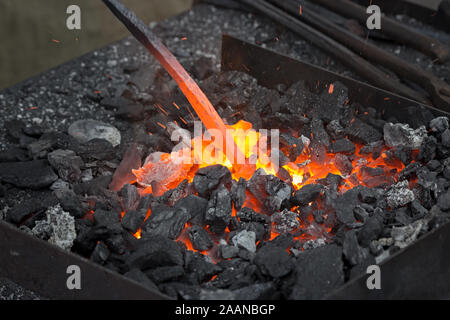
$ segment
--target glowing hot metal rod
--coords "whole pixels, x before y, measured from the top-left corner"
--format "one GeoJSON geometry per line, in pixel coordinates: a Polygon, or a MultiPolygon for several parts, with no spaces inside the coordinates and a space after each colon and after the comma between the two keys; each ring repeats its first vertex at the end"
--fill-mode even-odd
{"type": "Polygon", "coordinates": [[[188,100],[200,119],[208,130],[214,129],[220,131],[224,141],[214,141],[216,149],[224,150],[229,161],[236,163],[235,159],[245,159],[236,145],[234,140],[228,132],[225,124],[209,100],[206,96],[175,57],[155,34],[150,30],[148,26],[137,17],[133,12],[128,9],[119,0],[102,0],[113,13],[127,28],[139,42],[145,46],[150,53],[154,56],[177,83],[179,87],[188,100]]]}

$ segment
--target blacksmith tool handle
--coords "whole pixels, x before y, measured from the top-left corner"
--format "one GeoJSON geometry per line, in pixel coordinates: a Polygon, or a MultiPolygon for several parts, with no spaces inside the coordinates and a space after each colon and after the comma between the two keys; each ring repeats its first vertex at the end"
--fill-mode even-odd
{"type": "Polygon", "coordinates": [[[424,88],[429,94],[434,106],[444,111],[450,112],[450,85],[437,77],[430,72],[424,70],[417,66],[407,62],[400,58],[355,35],[349,31],[330,21],[326,18],[316,13],[306,5],[303,9],[301,15],[298,14],[297,1],[293,0],[278,1],[272,0],[269,2],[276,3],[285,10],[297,18],[305,22],[312,27],[324,33],[335,40],[343,44],[373,63],[383,66],[393,71],[401,78],[409,80],[424,88]]]}
{"type": "MultiPolygon", "coordinates": [[[[421,33],[406,25],[394,19],[387,17],[382,14],[381,17],[381,32],[385,33],[394,39],[406,45],[408,45],[432,57],[437,59],[437,61],[443,63],[450,60],[450,47],[434,38],[421,33]]],[[[311,0],[335,12],[348,17],[356,19],[365,25],[369,16],[366,12],[366,8],[348,0],[311,0]]]]}
{"type": "Polygon", "coordinates": [[[272,5],[266,1],[260,0],[240,0],[240,2],[245,4],[250,8],[269,17],[279,23],[283,25],[303,38],[337,59],[342,63],[373,85],[386,90],[420,102],[426,104],[431,105],[430,101],[421,93],[416,91],[392,78],[386,73],[382,71],[343,45],[320,32],[307,24],[300,21],[286,12],[272,5]]]}

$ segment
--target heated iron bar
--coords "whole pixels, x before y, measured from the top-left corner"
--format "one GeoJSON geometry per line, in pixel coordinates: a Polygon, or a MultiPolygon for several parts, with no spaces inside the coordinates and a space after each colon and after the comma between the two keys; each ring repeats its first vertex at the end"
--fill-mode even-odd
{"type": "Polygon", "coordinates": [[[393,79],[386,73],[382,71],[343,45],[320,32],[307,24],[300,21],[294,17],[280,9],[265,1],[261,0],[240,0],[240,2],[245,4],[250,8],[256,9],[256,11],[266,15],[275,21],[283,25],[298,35],[337,59],[342,63],[373,85],[416,101],[427,104],[431,104],[429,100],[424,95],[393,79]]]}
{"type": "Polygon", "coordinates": [[[245,159],[234,141],[225,124],[207,97],[188,73],[175,57],[156,35],[152,32],[148,26],[118,0],[102,0],[105,4],[112,12],[127,28],[132,34],[161,64],[176,82],[183,93],[188,100],[203,123],[208,130],[219,130],[222,136],[222,142],[220,138],[212,140],[215,146],[218,150],[224,150],[229,161],[236,163],[245,159]]]}
{"type": "Polygon", "coordinates": [[[314,28],[346,46],[371,62],[384,66],[394,72],[402,78],[412,81],[425,89],[428,93],[435,107],[439,108],[445,111],[450,111],[450,97],[445,93],[450,91],[450,86],[445,82],[434,75],[430,72],[424,70],[417,66],[407,62],[400,58],[355,35],[349,31],[330,21],[317,13],[305,3],[301,16],[298,12],[298,2],[294,0],[288,0],[280,1],[268,0],[277,5],[291,14],[314,28]]]}
{"type": "MultiPolygon", "coordinates": [[[[445,62],[450,60],[450,46],[443,44],[436,39],[428,36],[413,29],[400,22],[385,16],[381,14],[381,22],[382,28],[380,31],[387,34],[394,39],[402,43],[410,46],[426,54],[435,58],[440,62],[445,62]]],[[[357,20],[360,22],[365,24],[368,16],[366,12],[366,8],[349,0],[312,0],[312,1],[340,14],[357,20]]]]}

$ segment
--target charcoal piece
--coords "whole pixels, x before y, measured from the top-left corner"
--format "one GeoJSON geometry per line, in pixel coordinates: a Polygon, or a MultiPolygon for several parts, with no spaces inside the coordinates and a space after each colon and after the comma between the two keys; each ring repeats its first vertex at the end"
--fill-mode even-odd
{"type": "Polygon", "coordinates": [[[244,249],[250,252],[256,252],[256,236],[255,232],[251,231],[243,230],[239,232],[232,238],[232,242],[234,246],[244,249]]]}
{"type": "Polygon", "coordinates": [[[70,150],[64,150],[58,149],[48,154],[48,160],[51,166],[55,169],[58,174],[60,178],[66,181],[78,181],[81,177],[81,168],[84,164],[83,160],[72,151],[70,150]]]}
{"type": "Polygon", "coordinates": [[[292,194],[292,187],[288,184],[284,182],[279,178],[269,174],[266,178],[266,184],[265,191],[269,196],[264,202],[264,206],[270,214],[275,211],[279,211],[283,207],[284,207],[288,204],[292,194]]]}
{"type": "Polygon", "coordinates": [[[221,165],[212,166],[201,168],[197,171],[193,181],[195,187],[198,192],[199,196],[209,198],[212,192],[218,188],[221,184],[231,187],[231,173],[228,168],[221,165]]]}
{"type": "Polygon", "coordinates": [[[69,127],[68,131],[69,135],[76,139],[79,143],[86,143],[91,140],[96,139],[103,139],[111,143],[112,146],[115,147],[119,145],[121,141],[121,135],[119,131],[113,126],[109,124],[94,120],[89,119],[85,120],[80,120],[75,122],[69,127]]]}
{"type": "Polygon", "coordinates": [[[353,210],[354,215],[357,220],[364,223],[369,216],[369,213],[363,207],[358,205],[353,210]]]}
{"type": "Polygon", "coordinates": [[[351,230],[346,233],[344,237],[343,248],[343,253],[346,258],[352,266],[357,265],[361,263],[368,258],[369,254],[369,250],[367,248],[363,248],[359,246],[357,236],[354,230],[351,230]]]}
{"type": "Polygon", "coordinates": [[[387,196],[386,200],[388,205],[393,209],[404,206],[414,200],[414,193],[410,190],[408,185],[408,181],[404,180],[392,186],[386,194],[387,196]]]}
{"type": "Polygon", "coordinates": [[[210,227],[210,231],[215,234],[222,234],[225,230],[231,220],[232,208],[231,196],[228,190],[222,185],[213,193],[207,206],[205,217],[205,221],[210,227]]]}
{"type": "Polygon", "coordinates": [[[289,274],[292,270],[294,266],[291,258],[285,249],[275,246],[268,244],[258,250],[254,259],[254,263],[259,269],[262,274],[274,278],[280,278],[285,276],[289,274]]]}
{"type": "Polygon", "coordinates": [[[40,189],[50,186],[58,177],[51,168],[46,160],[32,160],[34,161],[20,162],[0,163],[0,179],[4,182],[9,183],[19,188],[40,189]]]}
{"type": "Polygon", "coordinates": [[[81,218],[88,212],[86,207],[75,193],[75,192],[69,189],[60,189],[53,192],[58,199],[62,208],[76,218],[81,218]]]}
{"type": "Polygon", "coordinates": [[[354,118],[350,123],[345,129],[346,134],[352,141],[364,144],[365,145],[376,142],[382,139],[381,133],[376,129],[357,118],[354,118]]]}
{"type": "Polygon", "coordinates": [[[179,246],[173,241],[167,238],[160,236],[150,236],[145,239],[140,240],[137,248],[127,259],[126,263],[130,268],[137,268],[141,270],[153,269],[158,267],[165,266],[183,265],[183,255],[179,246]]]}
{"type": "Polygon", "coordinates": [[[310,151],[310,160],[313,162],[320,164],[324,164],[326,157],[327,153],[327,149],[326,146],[320,143],[316,140],[313,140],[310,145],[309,147],[310,151]]]}
{"type": "Polygon", "coordinates": [[[239,251],[239,248],[233,245],[220,245],[219,248],[219,254],[222,259],[229,259],[233,258],[237,256],[239,251]]]}
{"type": "Polygon", "coordinates": [[[141,167],[141,153],[139,149],[137,144],[132,144],[127,149],[124,154],[121,162],[119,166],[116,170],[113,176],[111,184],[109,186],[110,189],[114,191],[118,191],[127,183],[129,183],[137,179],[131,170],[133,169],[137,169],[141,167]]]}
{"type": "Polygon", "coordinates": [[[287,209],[285,209],[281,212],[277,212],[271,216],[271,217],[273,224],[274,231],[278,233],[287,233],[295,230],[300,226],[300,222],[298,221],[296,213],[292,212],[287,209]]]}
{"type": "Polygon", "coordinates": [[[256,170],[250,179],[247,184],[248,191],[262,204],[263,204],[265,200],[268,196],[266,189],[266,183],[269,178],[264,169],[260,168],[260,169],[256,170]]]}
{"type": "Polygon", "coordinates": [[[319,144],[328,148],[331,144],[329,136],[324,127],[323,121],[317,118],[313,118],[310,123],[312,136],[313,138],[313,142],[315,142],[319,144]]]}
{"type": "Polygon", "coordinates": [[[381,212],[376,210],[373,215],[368,218],[365,222],[363,226],[360,230],[358,234],[358,239],[360,244],[364,247],[368,247],[371,241],[377,239],[380,234],[382,233],[383,229],[383,213],[382,209],[381,212]]]}
{"type": "Polygon", "coordinates": [[[184,274],[184,270],[182,266],[177,265],[175,266],[165,266],[152,269],[145,272],[145,273],[154,283],[159,284],[164,282],[176,280],[183,276],[184,274]]]}
{"type": "Polygon", "coordinates": [[[146,211],[141,210],[133,211],[135,210],[131,210],[126,212],[121,221],[123,228],[127,230],[133,234],[135,234],[144,222],[144,221],[146,217],[146,211]]]}
{"type": "Polygon", "coordinates": [[[221,271],[220,267],[210,262],[206,261],[205,256],[195,253],[192,259],[187,263],[186,268],[187,272],[193,273],[198,282],[202,283],[211,279],[216,274],[221,271]]]}
{"type": "Polygon", "coordinates": [[[417,171],[423,166],[421,164],[417,162],[413,162],[406,166],[399,174],[399,181],[402,180],[409,179],[415,175],[416,175],[417,171]]]}
{"type": "Polygon", "coordinates": [[[328,152],[333,154],[340,153],[348,155],[353,155],[355,152],[356,147],[355,146],[351,141],[345,138],[334,141],[328,148],[328,152]]]}
{"type": "Polygon", "coordinates": [[[430,189],[436,182],[438,173],[430,171],[427,167],[422,167],[416,171],[417,178],[417,183],[427,189],[430,189]]]}
{"type": "Polygon", "coordinates": [[[194,194],[195,192],[193,185],[189,183],[187,179],[186,179],[179,183],[177,187],[169,190],[164,193],[162,201],[167,204],[172,206],[180,200],[191,194],[194,194]]]}
{"type": "Polygon", "coordinates": [[[131,210],[136,210],[137,207],[139,203],[140,197],[140,196],[137,189],[134,185],[127,184],[122,187],[122,188],[120,192],[122,207],[122,211],[127,212],[131,210]]]}
{"type": "Polygon", "coordinates": [[[145,238],[151,236],[157,235],[166,237],[172,239],[176,239],[180,234],[189,220],[190,216],[185,208],[174,208],[161,204],[153,203],[151,207],[151,214],[142,227],[142,237],[145,238]]]}
{"type": "Polygon", "coordinates": [[[230,192],[233,203],[236,210],[240,210],[242,207],[246,199],[246,192],[247,182],[244,178],[240,178],[238,182],[237,182],[233,180],[230,192]]]}
{"type": "Polygon", "coordinates": [[[90,181],[85,182],[73,185],[73,190],[79,195],[97,195],[102,194],[103,190],[106,190],[111,181],[111,176],[109,175],[105,175],[107,176],[100,176],[90,181]]]}
{"type": "Polygon", "coordinates": [[[159,290],[157,286],[147,277],[147,275],[138,269],[134,268],[124,274],[124,276],[130,279],[131,279],[153,291],[159,292],[159,290]]]}
{"type": "Polygon", "coordinates": [[[271,227],[270,223],[256,222],[246,222],[242,221],[238,223],[240,224],[236,230],[244,230],[254,232],[256,237],[256,241],[267,240],[270,236],[271,227]]]}
{"type": "Polygon", "coordinates": [[[344,138],[345,130],[340,123],[339,120],[333,120],[331,121],[330,121],[326,128],[332,139],[336,140],[344,138]]]}
{"type": "Polygon", "coordinates": [[[98,242],[95,248],[90,257],[90,260],[96,263],[100,264],[104,264],[108,259],[110,255],[110,252],[107,246],[101,241],[99,242],[98,242]]]}
{"type": "Polygon", "coordinates": [[[412,201],[410,205],[411,211],[414,219],[419,219],[424,217],[428,214],[428,210],[416,199],[417,200],[412,201]]]}
{"type": "Polygon", "coordinates": [[[375,203],[382,195],[384,192],[383,190],[374,188],[370,188],[362,186],[359,188],[359,192],[361,199],[362,202],[369,204],[375,203]]]}
{"type": "Polygon", "coordinates": [[[49,194],[44,195],[39,198],[32,198],[28,200],[24,200],[17,204],[9,210],[8,210],[6,215],[7,221],[10,221],[16,224],[18,224],[24,220],[27,216],[42,212],[44,212],[48,207],[55,206],[58,202],[57,198],[51,193],[47,193],[49,194]]]}
{"type": "Polygon", "coordinates": [[[430,121],[429,126],[432,132],[438,133],[442,133],[443,132],[449,128],[449,122],[447,117],[442,117],[437,117],[430,121]]]}
{"type": "Polygon", "coordinates": [[[395,217],[395,222],[399,224],[404,226],[408,225],[412,222],[412,218],[410,216],[409,211],[407,207],[403,207],[394,211],[393,213],[395,217]]]}
{"type": "Polygon", "coordinates": [[[212,238],[208,232],[203,228],[199,226],[192,226],[192,227],[188,229],[188,235],[194,249],[200,251],[204,251],[208,250],[212,247],[214,243],[212,238]]]}
{"type": "Polygon", "coordinates": [[[292,292],[290,294],[289,298],[294,300],[315,299],[320,299],[344,284],[344,277],[342,257],[342,249],[334,244],[332,244],[305,251],[297,257],[295,265],[295,281],[292,292]]]}
{"type": "Polygon", "coordinates": [[[328,173],[326,177],[327,178],[317,180],[316,182],[321,185],[325,186],[334,191],[337,192],[338,187],[342,184],[343,180],[341,176],[336,174],[328,173]]]}
{"type": "Polygon", "coordinates": [[[104,226],[108,226],[120,223],[120,218],[121,220],[120,213],[118,212],[112,211],[108,211],[101,209],[96,209],[94,213],[94,221],[96,225],[104,226]]]}
{"type": "Polygon", "coordinates": [[[353,170],[353,166],[351,161],[348,158],[348,157],[343,154],[339,153],[334,158],[334,163],[336,167],[341,173],[342,175],[346,176],[350,175],[353,170]]]}
{"type": "Polygon", "coordinates": [[[155,200],[153,196],[153,195],[149,194],[151,195],[146,195],[141,198],[138,205],[136,210],[140,210],[146,212],[150,209],[152,202],[156,201],[155,200]]]}
{"type": "Polygon", "coordinates": [[[31,160],[26,150],[15,146],[12,146],[7,149],[3,151],[0,152],[0,163],[5,162],[19,162],[31,160]]]}
{"type": "Polygon", "coordinates": [[[280,146],[284,153],[289,159],[291,162],[295,162],[298,156],[303,152],[304,146],[302,140],[294,137],[288,134],[282,133],[279,138],[280,146]]]}
{"type": "Polygon", "coordinates": [[[419,152],[418,159],[427,162],[435,158],[436,154],[437,143],[437,139],[433,136],[427,136],[429,137],[425,137],[419,149],[419,152]]]}
{"type": "Polygon", "coordinates": [[[428,169],[434,172],[441,172],[443,168],[442,164],[437,160],[432,160],[428,162],[426,166],[427,166],[428,169]]]}
{"type": "Polygon", "coordinates": [[[16,141],[18,141],[23,133],[23,129],[25,128],[25,125],[23,121],[17,119],[13,119],[13,120],[6,121],[4,124],[4,128],[5,128],[10,138],[11,138],[16,141]]]}
{"type": "MultiPolygon", "coordinates": [[[[401,161],[404,165],[409,165],[412,160],[412,153],[410,148],[401,147],[397,147],[393,152],[394,152],[394,156],[401,161]]],[[[389,165],[390,164],[386,161],[387,159],[385,158],[385,163],[389,165]]]]}
{"type": "Polygon", "coordinates": [[[319,184],[310,184],[304,186],[295,192],[292,201],[294,205],[298,205],[305,206],[309,204],[309,203],[317,200],[323,191],[323,185],[319,184]]]}
{"type": "Polygon", "coordinates": [[[426,128],[423,126],[415,130],[410,128],[408,124],[404,124],[396,123],[397,124],[390,123],[386,123],[384,127],[384,139],[387,146],[392,147],[405,147],[415,149],[419,148],[424,140],[427,134],[426,128]]]}
{"type": "Polygon", "coordinates": [[[253,284],[249,286],[234,290],[233,293],[236,300],[253,300],[251,301],[260,300],[271,300],[275,299],[276,285],[272,282],[267,282],[263,283],[259,283],[253,284]]]}
{"type": "Polygon", "coordinates": [[[292,246],[293,246],[294,240],[294,238],[292,234],[288,233],[284,233],[277,236],[268,243],[270,245],[276,246],[287,250],[289,248],[292,246]]]}
{"type": "Polygon", "coordinates": [[[188,221],[193,225],[198,225],[203,226],[204,224],[206,209],[208,205],[208,201],[204,198],[193,195],[188,195],[188,196],[180,200],[175,204],[174,208],[178,209],[181,208],[185,208],[190,216],[192,218],[188,221]]]}
{"type": "Polygon", "coordinates": [[[437,200],[437,204],[440,209],[446,212],[450,211],[450,191],[447,191],[447,192],[440,195],[437,200]]]}
{"type": "Polygon", "coordinates": [[[324,217],[325,211],[323,210],[316,210],[312,212],[314,220],[314,221],[319,224],[323,224],[324,222],[324,217]]]}
{"type": "Polygon", "coordinates": [[[441,141],[442,145],[448,148],[450,147],[450,130],[448,129],[446,129],[441,135],[441,141]]]}
{"type": "Polygon", "coordinates": [[[73,149],[69,147],[73,144],[73,140],[67,135],[63,133],[59,132],[50,132],[42,135],[39,140],[30,143],[27,147],[30,153],[33,158],[43,158],[47,156],[48,151],[60,149],[73,149]]]}
{"type": "Polygon", "coordinates": [[[359,197],[359,188],[354,188],[347,191],[343,194],[338,196],[331,205],[335,211],[338,220],[345,225],[351,225],[356,222],[355,217],[353,211],[356,206],[360,204],[359,197]]]}
{"type": "Polygon", "coordinates": [[[103,139],[93,139],[83,144],[79,143],[73,144],[71,148],[73,150],[86,162],[98,160],[111,160],[115,159],[116,152],[115,152],[114,148],[111,143],[103,139]]]}
{"type": "Polygon", "coordinates": [[[383,168],[379,167],[374,168],[366,167],[365,166],[360,169],[360,173],[362,181],[364,185],[370,188],[376,188],[385,187],[393,183],[394,183],[394,181],[393,177],[386,175],[383,168]]]}

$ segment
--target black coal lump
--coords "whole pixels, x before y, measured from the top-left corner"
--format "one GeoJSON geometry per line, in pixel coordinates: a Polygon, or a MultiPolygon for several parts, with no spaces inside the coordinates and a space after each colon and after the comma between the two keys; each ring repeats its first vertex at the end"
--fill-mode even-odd
{"type": "Polygon", "coordinates": [[[180,234],[189,220],[190,216],[185,208],[174,208],[163,204],[153,203],[151,207],[151,213],[150,217],[146,220],[142,227],[142,237],[146,238],[145,237],[157,235],[163,236],[172,239],[176,239],[180,234]]]}
{"type": "Polygon", "coordinates": [[[24,220],[27,216],[39,213],[45,211],[48,207],[56,205],[58,202],[57,198],[51,193],[49,193],[39,198],[32,198],[21,202],[17,204],[9,210],[6,215],[7,221],[14,222],[12,223],[18,224],[24,220]]]}
{"type": "Polygon", "coordinates": [[[212,166],[201,168],[197,171],[193,181],[195,188],[198,192],[199,196],[203,197],[208,198],[213,191],[222,184],[231,187],[231,173],[228,168],[221,165],[212,166]]]}
{"type": "Polygon", "coordinates": [[[140,196],[137,189],[134,185],[126,184],[122,187],[122,188],[120,192],[122,207],[123,211],[127,212],[131,210],[135,210],[139,204],[140,196]]]}
{"type": "Polygon", "coordinates": [[[189,195],[184,198],[179,200],[175,205],[174,208],[178,209],[179,208],[185,208],[190,216],[191,217],[189,221],[192,225],[204,225],[204,222],[206,210],[209,201],[204,198],[194,195],[189,195]]]}
{"type": "Polygon", "coordinates": [[[348,155],[353,155],[355,152],[356,147],[355,146],[351,141],[345,138],[337,140],[330,145],[328,149],[328,152],[333,154],[340,153],[348,155]]]}
{"type": "Polygon", "coordinates": [[[285,133],[281,133],[279,141],[282,148],[286,152],[285,154],[289,159],[291,162],[295,162],[298,156],[303,152],[304,146],[302,140],[285,133]]]}
{"type": "Polygon", "coordinates": [[[343,246],[343,253],[349,263],[354,266],[363,262],[369,255],[369,249],[360,247],[355,230],[351,230],[346,232],[344,237],[343,246]]]}
{"type": "Polygon", "coordinates": [[[354,188],[347,191],[343,194],[338,196],[332,204],[332,206],[336,213],[337,219],[342,223],[346,225],[351,225],[356,222],[355,217],[353,211],[356,206],[360,204],[359,195],[359,188],[354,188]]]}
{"type": "Polygon", "coordinates": [[[142,210],[133,210],[126,212],[121,221],[123,228],[134,234],[135,233],[136,233],[141,226],[143,224],[147,214],[147,212],[142,210]]]}
{"type": "Polygon", "coordinates": [[[212,247],[214,243],[212,238],[208,232],[203,228],[199,226],[192,226],[192,227],[188,229],[188,236],[191,242],[193,247],[195,250],[204,251],[208,250],[212,247]]]}
{"type": "Polygon", "coordinates": [[[384,213],[382,209],[378,210],[376,209],[373,215],[368,218],[364,223],[358,234],[358,239],[360,244],[364,247],[368,247],[371,241],[377,239],[382,232],[384,227],[383,222],[384,213]]]}
{"type": "Polygon", "coordinates": [[[231,220],[232,208],[231,196],[229,192],[225,186],[221,185],[211,196],[210,200],[208,204],[205,217],[205,221],[210,227],[210,231],[215,234],[222,234],[225,230],[231,220]]]}
{"type": "Polygon", "coordinates": [[[145,239],[141,239],[136,250],[128,257],[126,262],[130,269],[135,268],[142,270],[152,269],[163,266],[183,265],[184,260],[183,258],[183,254],[179,246],[174,241],[162,236],[150,236],[145,239]]]}
{"type": "Polygon", "coordinates": [[[295,192],[293,197],[292,200],[293,204],[297,205],[301,205],[304,206],[318,199],[322,192],[324,188],[323,185],[319,184],[309,184],[304,186],[295,192]]]}
{"type": "Polygon", "coordinates": [[[45,188],[49,186],[58,179],[58,177],[50,166],[46,160],[32,160],[34,161],[0,163],[0,179],[4,182],[9,183],[19,188],[40,189],[45,188]]]}
{"type": "Polygon", "coordinates": [[[254,259],[254,263],[259,269],[262,274],[274,278],[280,278],[289,274],[292,270],[294,265],[291,258],[284,248],[269,244],[266,244],[265,246],[258,250],[254,259]]]}
{"type": "Polygon", "coordinates": [[[382,139],[382,136],[381,132],[357,118],[354,118],[350,123],[345,129],[345,133],[348,135],[351,140],[356,142],[361,143],[366,145],[370,143],[376,142],[382,139]]]}
{"type": "Polygon", "coordinates": [[[238,182],[237,182],[233,180],[231,189],[230,191],[233,203],[236,210],[240,210],[242,207],[246,199],[246,194],[247,182],[244,178],[240,178],[238,182]]]}
{"type": "Polygon", "coordinates": [[[75,193],[75,192],[69,189],[59,189],[54,191],[55,196],[57,197],[63,210],[70,213],[73,217],[77,218],[81,218],[87,213],[87,209],[85,205],[81,201],[79,197],[75,193]]]}
{"type": "Polygon", "coordinates": [[[341,173],[341,174],[346,176],[350,175],[353,170],[353,165],[352,163],[346,155],[339,153],[335,156],[334,161],[334,163],[336,167],[341,173]]]}
{"type": "Polygon", "coordinates": [[[203,255],[195,253],[188,262],[186,268],[187,272],[194,274],[199,283],[202,283],[209,280],[221,270],[219,266],[207,261],[203,255]]]}
{"type": "Polygon", "coordinates": [[[176,280],[183,276],[184,274],[184,270],[182,266],[177,265],[175,266],[165,266],[152,269],[146,271],[145,273],[154,283],[159,284],[164,282],[176,280]]]}
{"type": "Polygon", "coordinates": [[[95,248],[90,257],[90,260],[96,263],[100,264],[104,264],[108,259],[110,255],[110,251],[106,245],[101,241],[99,241],[95,247],[95,248]]]}

